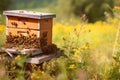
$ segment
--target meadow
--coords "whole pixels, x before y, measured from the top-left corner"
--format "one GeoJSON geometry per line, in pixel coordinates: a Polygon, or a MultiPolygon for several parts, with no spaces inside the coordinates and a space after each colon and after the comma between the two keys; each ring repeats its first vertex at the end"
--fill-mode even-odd
{"type": "MultiPolygon", "coordinates": [[[[118,47],[115,46],[117,46],[115,43],[116,38],[116,34],[118,30],[118,22],[120,22],[116,19],[108,19],[108,21],[102,22],[103,21],[98,21],[95,23],[80,23],[80,22],[76,24],[72,24],[66,23],[64,24],[56,23],[53,28],[53,42],[63,49],[64,50],[66,55],[70,54],[69,55],[71,56],[67,56],[69,57],[72,59],[73,59],[74,64],[76,64],[76,61],[84,64],[84,66],[82,65],[84,67],[83,70],[88,74],[89,80],[116,80],[117,78],[110,79],[111,70],[112,66],[111,66],[113,59],[113,55],[115,55],[116,51],[114,51],[114,49],[117,50],[118,47]],[[70,55],[71,53],[72,55],[70,55]]],[[[72,22],[73,21],[69,22],[72,23],[72,22]]],[[[82,80],[81,77],[80,79],[82,80]]],[[[119,77],[118,80],[120,79],[119,77]]],[[[78,78],[77,80],[79,80],[78,78]]]]}
{"type": "MultiPolygon", "coordinates": [[[[59,23],[61,22],[55,22],[53,26],[53,37],[52,35],[53,43],[55,44],[64,51],[64,56],[63,54],[60,58],[56,58],[42,64],[42,70],[40,70],[37,66],[33,64],[33,71],[30,76],[31,79],[34,80],[118,80],[120,79],[119,75],[120,75],[120,67],[119,59],[120,61],[120,56],[119,52],[115,51],[114,53],[114,48],[116,51],[118,47],[119,49],[119,45],[118,44],[120,36],[119,35],[117,36],[118,40],[117,41],[117,46],[115,41],[116,39],[116,35],[118,31],[119,24],[119,20],[116,18],[109,18],[108,20],[104,21],[98,21],[94,23],[89,23],[80,21],[74,22],[74,19],[70,19],[69,22],[59,23]]],[[[6,25],[2,24],[0,26],[0,47],[2,47],[4,45],[5,41],[5,26],[6,25]]],[[[12,62],[11,65],[12,67],[15,66],[15,62],[18,63],[22,58],[23,57],[18,56],[13,60],[14,64],[12,62]]],[[[16,74],[18,74],[18,75],[15,80],[19,80],[23,79],[24,76],[23,75],[24,71],[18,70],[22,72],[16,74]]],[[[1,67],[0,78],[2,79],[4,78],[2,76],[6,76],[6,75],[1,72],[7,71],[1,67]],[[1,75],[2,74],[4,75],[1,76],[1,75]]],[[[9,80],[11,78],[5,78],[5,80],[9,80]]],[[[10,66],[7,64],[8,65],[3,65],[6,67],[10,66]]],[[[16,70],[14,67],[13,71],[16,70]]]]}

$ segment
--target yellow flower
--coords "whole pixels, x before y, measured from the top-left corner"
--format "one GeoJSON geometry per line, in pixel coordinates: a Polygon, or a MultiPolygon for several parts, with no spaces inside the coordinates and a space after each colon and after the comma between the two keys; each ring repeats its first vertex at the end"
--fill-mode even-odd
{"type": "Polygon", "coordinates": [[[88,49],[88,46],[84,45],[83,44],[82,49],[88,49]]]}
{"type": "Polygon", "coordinates": [[[34,72],[31,74],[31,78],[34,79],[39,79],[40,77],[40,75],[39,75],[34,72]]]}
{"type": "Polygon", "coordinates": [[[120,10],[120,7],[119,6],[115,6],[114,9],[115,10],[120,10]]]}
{"type": "Polygon", "coordinates": [[[80,50],[78,49],[75,50],[75,55],[76,55],[80,54],[80,50]]]}
{"type": "Polygon", "coordinates": [[[44,74],[44,71],[41,71],[41,74],[44,74]]]}
{"type": "Polygon", "coordinates": [[[33,73],[31,74],[31,78],[33,78],[37,75],[34,73],[33,73]]]}
{"type": "Polygon", "coordinates": [[[75,69],[76,68],[75,64],[71,64],[69,67],[69,69],[75,69]]]}
{"type": "Polygon", "coordinates": [[[0,31],[2,31],[6,28],[5,27],[4,25],[0,25],[0,31]]]}
{"type": "Polygon", "coordinates": [[[15,57],[15,61],[16,60],[20,59],[20,55],[18,55],[15,57]]]}

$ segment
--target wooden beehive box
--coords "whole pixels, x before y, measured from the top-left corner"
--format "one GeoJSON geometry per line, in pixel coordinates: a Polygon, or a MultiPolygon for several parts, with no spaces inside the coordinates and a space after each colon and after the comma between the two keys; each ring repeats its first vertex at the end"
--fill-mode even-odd
{"type": "MultiPolygon", "coordinates": [[[[13,44],[13,46],[17,44],[18,43],[21,45],[23,45],[28,44],[26,45],[32,44],[36,41],[33,40],[33,41],[29,42],[29,41],[30,38],[32,40],[33,38],[34,35],[36,39],[41,40],[41,41],[36,42],[39,43],[39,42],[42,43],[46,40],[46,44],[44,45],[48,45],[52,43],[52,33],[53,19],[56,15],[55,14],[47,13],[36,12],[23,10],[12,10],[10,11],[4,11],[3,14],[6,15],[6,36],[8,36],[7,43],[13,44]],[[24,43],[22,43],[21,36],[22,38],[23,36],[23,41],[24,43]],[[18,39],[19,36],[20,38],[20,40],[16,40],[18,39]],[[9,37],[10,37],[12,36],[12,37],[10,40],[9,37]],[[43,37],[44,37],[46,38],[42,40],[43,37]],[[26,44],[25,41],[25,40],[26,40],[26,44]],[[18,42],[20,42],[21,40],[21,43],[18,42]],[[28,39],[28,40],[27,40],[25,39],[28,39]],[[34,42],[32,43],[30,42],[34,42]],[[14,44],[15,42],[16,44],[14,44]],[[13,39],[14,38],[16,39],[13,39]]],[[[41,43],[40,46],[41,48],[41,43]]]]}

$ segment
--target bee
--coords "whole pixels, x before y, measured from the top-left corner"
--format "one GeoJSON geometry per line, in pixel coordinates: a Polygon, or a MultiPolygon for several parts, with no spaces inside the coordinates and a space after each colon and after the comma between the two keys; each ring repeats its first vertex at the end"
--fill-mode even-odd
{"type": "Polygon", "coordinates": [[[26,25],[26,24],[23,20],[23,24],[26,25]]]}

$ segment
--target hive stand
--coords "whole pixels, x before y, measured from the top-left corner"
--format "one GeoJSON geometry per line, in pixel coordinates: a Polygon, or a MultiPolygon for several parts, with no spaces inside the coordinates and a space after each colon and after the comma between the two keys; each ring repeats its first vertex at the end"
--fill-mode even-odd
{"type": "Polygon", "coordinates": [[[1,53],[6,53],[12,58],[14,58],[14,55],[18,55],[19,53],[19,55],[30,54],[29,56],[31,57],[28,57],[25,61],[25,63],[40,64],[53,58],[55,58],[60,57],[63,53],[63,51],[59,49],[54,53],[50,54],[42,54],[42,53],[41,49],[28,49],[20,50],[10,49],[6,48],[8,49],[2,48],[0,52],[1,53]]]}

